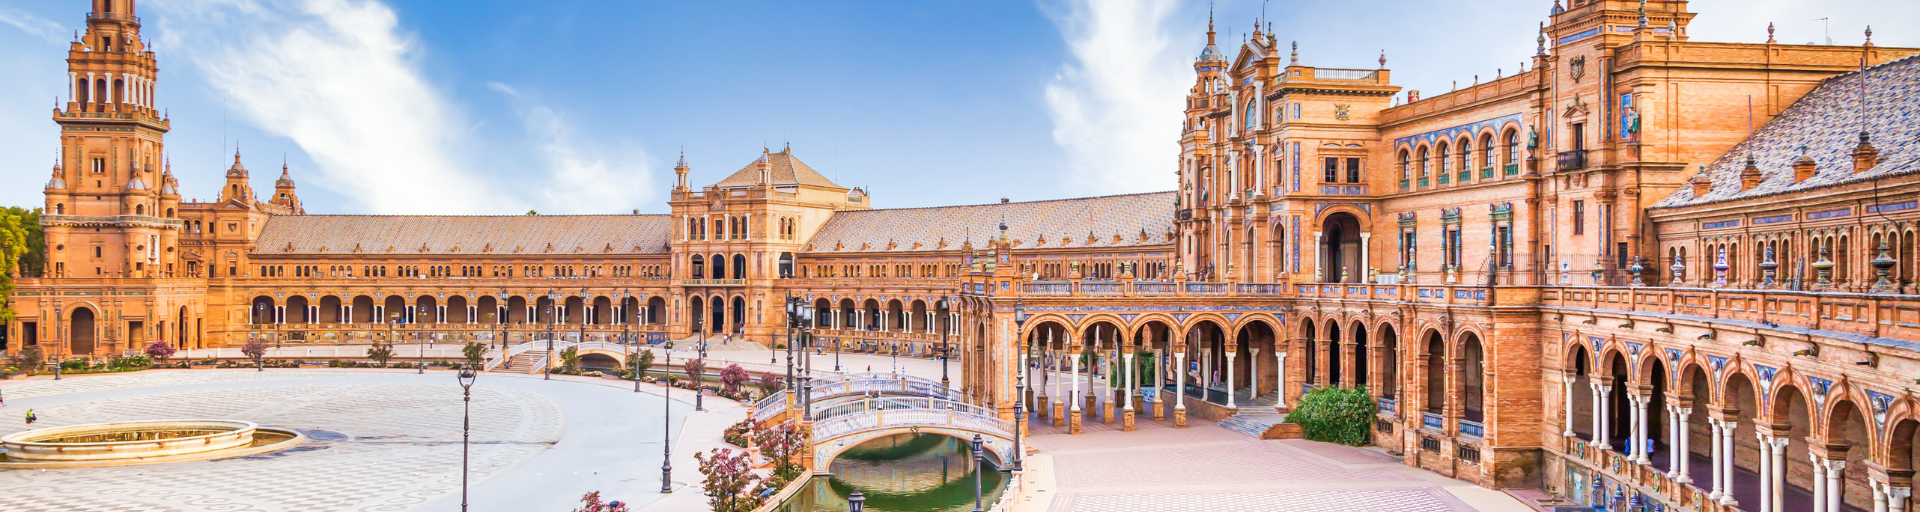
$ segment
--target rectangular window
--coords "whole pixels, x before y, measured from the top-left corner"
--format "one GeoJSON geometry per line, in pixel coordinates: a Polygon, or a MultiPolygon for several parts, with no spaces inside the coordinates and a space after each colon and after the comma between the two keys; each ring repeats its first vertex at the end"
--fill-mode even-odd
{"type": "Polygon", "coordinates": [[[1503,225],[1498,227],[1498,265],[1503,268],[1512,268],[1511,226],[1503,225]]]}
{"type": "Polygon", "coordinates": [[[1584,201],[1575,199],[1572,203],[1572,213],[1573,219],[1572,227],[1574,236],[1584,234],[1584,201]]]}
{"type": "Polygon", "coordinates": [[[1360,183],[1361,171],[1361,158],[1347,158],[1346,163],[1347,183],[1360,183]]]}
{"type": "Polygon", "coordinates": [[[1339,159],[1334,157],[1326,157],[1325,162],[1324,175],[1323,182],[1328,183],[1338,183],[1338,170],[1339,159]]]}
{"type": "Polygon", "coordinates": [[[1448,255],[1452,265],[1457,268],[1462,264],[1462,246],[1461,230],[1457,228],[1451,231],[1450,238],[1450,245],[1451,253],[1448,255]]]}

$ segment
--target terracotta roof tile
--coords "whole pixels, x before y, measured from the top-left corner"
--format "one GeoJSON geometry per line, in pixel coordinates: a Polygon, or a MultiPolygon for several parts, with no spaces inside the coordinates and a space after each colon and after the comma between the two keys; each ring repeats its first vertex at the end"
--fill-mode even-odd
{"type": "Polygon", "coordinates": [[[835,213],[809,241],[808,253],[834,253],[923,250],[955,250],[970,238],[975,248],[983,248],[987,242],[998,236],[998,226],[1003,219],[1009,227],[1009,238],[1018,242],[1016,248],[1033,248],[1039,245],[1050,248],[1101,248],[1161,245],[1170,243],[1166,234],[1173,231],[1174,191],[1148,193],[1015,203],[915,208],[842,211],[835,213]]]}
{"type": "Polygon", "coordinates": [[[1705,168],[1712,185],[1703,197],[1694,197],[1691,187],[1682,187],[1653,207],[1678,207],[1788,193],[1881,177],[1910,174],[1920,169],[1920,105],[1920,56],[1911,56],[1864,70],[1835,76],[1808,93],[1736,147],[1705,168]],[[1863,129],[1868,132],[1881,160],[1865,172],[1854,173],[1852,155],[1863,129]],[[1807,146],[1806,154],[1816,162],[1816,174],[1802,183],[1794,183],[1792,163],[1802,155],[1801,145],[1807,146]],[[1755,158],[1764,178],[1757,187],[1740,192],[1740,178],[1750,152],[1755,158]]]}
{"type": "Polygon", "coordinates": [[[672,220],[666,215],[533,215],[511,216],[384,216],[362,215],[276,215],[269,218],[257,240],[255,253],[301,255],[340,254],[374,254],[390,254],[487,254],[510,255],[565,254],[665,254],[671,234],[672,220]]]}
{"type": "MultiPolygon", "coordinates": [[[[828,179],[803,162],[794,157],[790,149],[782,149],[784,151],[762,155],[771,166],[772,181],[776,185],[805,185],[841,189],[845,189],[828,179]]],[[[736,187],[757,185],[760,181],[759,168],[760,159],[757,159],[732,175],[718,182],[715,186],[726,187],[736,187]]]]}

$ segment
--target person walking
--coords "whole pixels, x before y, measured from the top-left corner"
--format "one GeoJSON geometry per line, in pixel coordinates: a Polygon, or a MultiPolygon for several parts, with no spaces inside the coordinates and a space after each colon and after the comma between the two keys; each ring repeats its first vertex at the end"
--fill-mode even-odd
{"type": "Polygon", "coordinates": [[[0,390],[0,407],[5,407],[4,398],[4,390],[0,390]]]}
{"type": "Polygon", "coordinates": [[[33,428],[33,424],[37,421],[37,416],[34,411],[31,407],[25,414],[25,420],[28,430],[31,430],[33,428]]]}

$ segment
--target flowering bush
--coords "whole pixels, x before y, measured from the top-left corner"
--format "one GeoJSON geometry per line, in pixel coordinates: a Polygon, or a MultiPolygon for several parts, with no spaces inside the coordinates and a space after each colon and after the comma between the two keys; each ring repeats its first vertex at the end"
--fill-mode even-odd
{"type": "Polygon", "coordinates": [[[144,352],[147,357],[154,361],[164,364],[167,359],[171,357],[177,352],[175,348],[162,340],[157,340],[145,347],[144,352]]]}
{"type": "Polygon", "coordinates": [[[752,435],[753,420],[749,418],[733,425],[727,428],[724,432],[724,439],[727,443],[744,448],[748,447],[749,441],[749,435],[752,435]]]}
{"type": "Polygon", "coordinates": [[[722,385],[722,391],[727,394],[740,394],[742,385],[750,379],[749,373],[737,364],[730,364],[720,374],[722,385]]]}
{"type": "Polygon", "coordinates": [[[762,392],[763,396],[769,396],[783,389],[785,385],[784,379],[781,375],[771,372],[767,372],[762,374],[759,380],[758,385],[762,392]]]}
{"type": "Polygon", "coordinates": [[[703,492],[709,499],[710,509],[715,512],[750,512],[764,500],[760,495],[745,492],[761,479],[752,473],[752,464],[746,452],[736,452],[718,447],[709,454],[694,454],[699,464],[699,471],[704,475],[703,492]]]}
{"type": "Polygon", "coordinates": [[[614,501],[603,504],[600,500],[600,491],[595,491],[587,494],[582,497],[582,507],[573,510],[572,512],[629,512],[629,508],[623,503],[619,501],[614,501]]]}

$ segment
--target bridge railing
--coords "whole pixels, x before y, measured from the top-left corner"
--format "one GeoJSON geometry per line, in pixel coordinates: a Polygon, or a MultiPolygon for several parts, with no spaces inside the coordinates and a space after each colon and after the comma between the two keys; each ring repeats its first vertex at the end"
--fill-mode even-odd
{"type": "Polygon", "coordinates": [[[869,410],[823,419],[817,417],[813,425],[813,434],[816,441],[862,430],[890,427],[939,426],[955,427],[1010,438],[1013,434],[1013,425],[988,411],[976,408],[970,409],[957,408],[914,408],[869,410]]]}
{"type": "Polygon", "coordinates": [[[788,398],[793,395],[789,390],[783,389],[760,399],[755,405],[754,416],[755,423],[768,421],[786,410],[788,398]]]}
{"type": "Polygon", "coordinates": [[[816,379],[809,385],[808,396],[815,401],[839,395],[863,393],[894,393],[937,397],[952,400],[964,400],[964,394],[957,390],[942,386],[936,381],[920,377],[883,373],[860,373],[816,379]]]}
{"type": "Polygon", "coordinates": [[[812,417],[817,421],[841,416],[886,410],[926,410],[953,411],[962,415],[988,417],[998,416],[995,411],[977,406],[956,401],[933,398],[893,396],[867,398],[847,397],[834,403],[823,402],[814,408],[812,417]]]}

